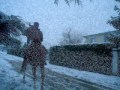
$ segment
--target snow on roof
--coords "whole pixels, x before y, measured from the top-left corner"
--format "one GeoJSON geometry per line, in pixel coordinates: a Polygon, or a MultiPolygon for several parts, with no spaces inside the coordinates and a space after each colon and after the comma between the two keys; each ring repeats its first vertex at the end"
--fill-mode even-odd
{"type": "Polygon", "coordinates": [[[119,32],[120,34],[120,31],[116,30],[112,31],[104,32],[100,33],[92,34],[84,36],[82,37],[87,37],[99,35],[104,35],[112,33],[118,33],[119,32]]]}

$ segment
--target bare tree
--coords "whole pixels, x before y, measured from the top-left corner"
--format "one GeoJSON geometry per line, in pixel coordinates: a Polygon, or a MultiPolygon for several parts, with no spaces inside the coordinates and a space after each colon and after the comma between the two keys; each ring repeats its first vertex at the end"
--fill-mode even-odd
{"type": "MultiPolygon", "coordinates": [[[[80,5],[81,4],[82,6],[82,0],[64,0],[67,5],[70,6],[70,2],[75,2],[75,4],[80,5]]],[[[54,3],[58,5],[58,4],[60,0],[54,0],[54,3]]],[[[93,0],[88,0],[91,1],[93,0]]]]}
{"type": "Polygon", "coordinates": [[[74,31],[70,28],[67,30],[65,30],[67,31],[62,34],[62,40],[60,41],[60,45],[67,45],[78,44],[82,43],[83,39],[82,34],[74,31]]]}
{"type": "MultiPolygon", "coordinates": [[[[79,5],[81,2],[80,0],[79,0],[64,0],[68,6],[70,6],[70,2],[72,1],[76,2],[74,3],[79,5]]],[[[54,3],[57,4],[58,4],[59,0],[55,0],[54,3]]]]}

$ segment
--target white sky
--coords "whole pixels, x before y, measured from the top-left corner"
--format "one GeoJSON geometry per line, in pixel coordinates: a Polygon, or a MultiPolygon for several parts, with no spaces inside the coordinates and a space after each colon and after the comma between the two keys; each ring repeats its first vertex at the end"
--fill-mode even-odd
{"type": "Polygon", "coordinates": [[[109,31],[114,30],[114,28],[106,23],[110,18],[111,16],[115,16],[116,14],[116,12],[114,10],[115,0],[92,0],[92,2],[89,1],[91,0],[82,0],[82,6],[78,6],[73,3],[72,2],[70,7],[69,7],[65,4],[64,0],[58,0],[60,1],[58,6],[57,7],[54,3],[54,0],[0,0],[0,11],[1,11],[9,15],[14,14],[12,15],[17,15],[22,17],[24,21],[29,22],[31,22],[38,21],[40,24],[41,31],[43,31],[44,37],[44,42],[45,46],[49,46],[58,44],[58,43],[61,38],[62,34],[67,28],[71,28],[76,31],[80,32],[84,34],[91,34],[109,31]]]}

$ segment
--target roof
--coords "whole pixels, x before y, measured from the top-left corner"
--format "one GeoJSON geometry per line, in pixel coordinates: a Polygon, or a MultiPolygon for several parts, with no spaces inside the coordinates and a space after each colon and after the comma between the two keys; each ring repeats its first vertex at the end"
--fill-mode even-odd
{"type": "Polygon", "coordinates": [[[111,31],[100,33],[94,34],[83,36],[84,37],[89,37],[99,35],[104,35],[112,33],[118,33],[119,32],[120,34],[120,31],[116,30],[112,31],[111,31]]]}

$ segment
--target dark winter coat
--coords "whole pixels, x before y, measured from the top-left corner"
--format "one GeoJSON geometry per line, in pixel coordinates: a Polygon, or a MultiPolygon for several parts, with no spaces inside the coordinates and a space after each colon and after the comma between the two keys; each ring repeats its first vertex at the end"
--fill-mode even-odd
{"type": "Polygon", "coordinates": [[[29,41],[30,39],[32,43],[33,42],[37,42],[41,43],[43,40],[43,35],[41,31],[39,30],[41,29],[37,29],[33,26],[31,26],[31,27],[27,29],[26,35],[29,41]]]}

